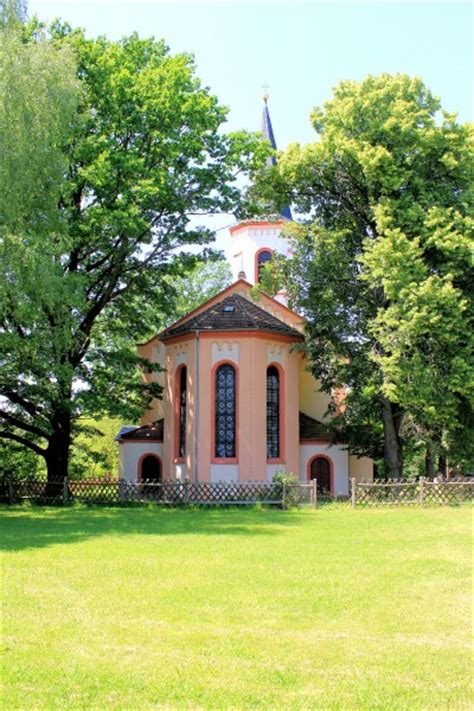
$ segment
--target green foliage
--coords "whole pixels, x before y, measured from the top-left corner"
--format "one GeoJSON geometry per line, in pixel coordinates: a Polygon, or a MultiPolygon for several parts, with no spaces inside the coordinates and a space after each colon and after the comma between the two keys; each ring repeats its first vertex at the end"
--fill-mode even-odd
{"type": "Polygon", "coordinates": [[[94,478],[103,477],[116,478],[118,474],[118,462],[119,448],[115,438],[122,423],[119,419],[110,417],[103,417],[99,420],[83,418],[77,421],[76,425],[77,433],[74,438],[71,454],[69,472],[70,478],[94,478]]]}
{"type": "Polygon", "coordinates": [[[26,56],[45,53],[55,61],[42,67],[41,101],[37,101],[32,79],[22,81],[22,65],[6,62],[1,91],[9,106],[3,126],[5,132],[0,171],[9,196],[16,195],[1,227],[0,321],[2,330],[0,394],[9,402],[3,413],[5,426],[0,436],[22,443],[46,457],[52,476],[63,476],[67,470],[68,449],[74,420],[84,416],[98,418],[106,414],[136,420],[152,398],[160,396],[158,385],[142,383],[137,367],[154,369],[137,356],[134,343],[168,322],[173,310],[174,282],[197,258],[180,252],[185,245],[202,245],[213,239],[212,233],[197,222],[195,216],[238,209],[241,194],[234,181],[237,174],[257,167],[263,154],[260,138],[242,133],[227,135],[221,131],[227,112],[196,78],[193,60],[188,54],[171,55],[164,43],[131,35],[117,42],[90,38],[57,22],[48,31],[33,22],[22,31],[26,56]],[[45,139],[45,148],[16,174],[13,168],[33,153],[26,136],[8,117],[27,114],[32,100],[38,133],[33,142],[45,139]],[[76,76],[69,75],[66,61],[64,77],[59,81],[56,69],[65,57],[74,59],[76,76]],[[51,125],[49,121],[63,93],[68,100],[51,125]],[[8,88],[18,86],[25,89],[18,94],[8,88]],[[71,117],[66,107],[77,105],[71,117]]]}
{"type": "MultiPolygon", "coordinates": [[[[377,314],[370,326],[370,332],[381,348],[373,357],[384,374],[383,391],[392,401],[400,403],[411,414],[418,426],[423,426],[426,441],[435,441],[458,461],[464,459],[455,443],[460,439],[470,440],[471,429],[461,416],[470,410],[474,401],[474,341],[471,318],[472,300],[465,277],[469,270],[469,245],[472,241],[472,219],[448,209],[444,211],[444,219],[451,222],[451,230],[439,228],[442,209],[428,210],[420,237],[412,237],[386,226],[378,241],[367,244],[363,260],[365,268],[364,277],[374,288],[383,288],[388,303],[377,314]],[[429,254],[432,249],[438,263],[435,269],[429,254]],[[456,237],[448,233],[455,230],[456,237]],[[441,232],[445,239],[439,239],[441,232]]],[[[474,441],[469,445],[474,456],[474,441]]]]}
{"type": "Polygon", "coordinates": [[[282,493],[282,506],[287,509],[295,506],[298,499],[298,491],[294,488],[299,482],[298,476],[283,469],[278,469],[273,476],[273,483],[281,485],[282,493]]]}
{"type": "Polygon", "coordinates": [[[212,259],[207,261],[199,260],[191,270],[179,279],[169,278],[169,283],[174,292],[171,297],[173,301],[173,306],[169,318],[170,323],[180,318],[229,286],[232,281],[231,267],[225,259],[212,259]]]}
{"type": "Polygon", "coordinates": [[[0,31],[16,29],[22,25],[22,23],[26,21],[27,11],[27,5],[26,0],[0,0],[0,31]]]}
{"type": "Polygon", "coordinates": [[[403,420],[409,414],[425,432],[427,441],[434,438],[449,448],[449,457],[456,457],[456,448],[451,444],[463,430],[472,413],[472,327],[469,321],[472,275],[472,212],[473,170],[472,127],[458,124],[454,116],[442,111],[441,105],[420,80],[403,75],[381,75],[360,82],[342,82],[335,88],[333,99],[314,111],[311,118],[319,140],[306,146],[291,145],[281,157],[278,166],[261,176],[257,188],[265,199],[276,189],[279,201],[294,202],[306,219],[288,229],[295,256],[285,265],[287,286],[291,301],[307,318],[307,351],[313,372],[328,393],[343,385],[347,387],[347,409],[339,419],[351,444],[371,456],[380,456],[384,447],[386,461],[393,474],[401,470],[403,420]]]}
{"type": "Polygon", "coordinates": [[[18,479],[36,478],[45,476],[46,472],[44,461],[40,458],[30,449],[19,445],[17,446],[9,442],[0,439],[0,479],[6,476],[18,479]]]}
{"type": "Polygon", "coordinates": [[[68,168],[64,150],[79,103],[79,83],[76,78],[76,67],[71,47],[54,47],[43,33],[39,33],[35,42],[24,43],[18,31],[8,29],[0,32],[0,156],[0,227],[2,239],[11,238],[15,250],[24,238],[44,240],[50,232],[60,233],[63,226],[57,206],[59,201],[64,173],[68,168]]]}
{"type": "Polygon", "coordinates": [[[295,485],[299,483],[299,478],[295,474],[282,469],[279,469],[274,475],[272,479],[273,483],[278,483],[288,485],[295,485]]]}

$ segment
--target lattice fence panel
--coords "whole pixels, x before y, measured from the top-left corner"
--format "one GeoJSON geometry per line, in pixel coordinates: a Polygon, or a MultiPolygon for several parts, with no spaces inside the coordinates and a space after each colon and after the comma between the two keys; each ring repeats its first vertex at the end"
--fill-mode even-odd
{"type": "Polygon", "coordinates": [[[464,477],[457,479],[434,481],[426,479],[421,479],[417,481],[394,480],[378,483],[356,483],[356,505],[378,506],[383,505],[423,505],[436,504],[441,505],[458,504],[474,500],[474,481],[464,477]]]}
{"type": "Polygon", "coordinates": [[[375,506],[380,505],[414,505],[419,503],[419,487],[418,482],[408,482],[405,480],[390,480],[390,482],[378,483],[356,483],[356,501],[357,505],[375,506]]]}
{"type": "Polygon", "coordinates": [[[428,481],[424,481],[423,492],[424,503],[429,504],[457,504],[474,500],[474,482],[450,480],[451,481],[436,482],[428,481]]]}
{"type": "Polygon", "coordinates": [[[72,501],[76,501],[88,504],[99,503],[105,503],[116,504],[120,502],[120,480],[75,480],[69,482],[69,494],[72,501]]]}
{"type": "Polygon", "coordinates": [[[9,496],[15,503],[24,500],[30,500],[37,504],[54,505],[63,503],[63,481],[51,482],[45,480],[35,479],[26,479],[24,480],[10,480],[7,485],[9,492],[9,496]]]}
{"type": "Polygon", "coordinates": [[[197,483],[189,484],[189,501],[196,504],[219,505],[241,505],[257,503],[259,502],[269,504],[280,504],[282,500],[282,488],[281,484],[271,484],[263,482],[251,482],[239,483],[235,482],[221,483],[204,483],[197,483]]]}

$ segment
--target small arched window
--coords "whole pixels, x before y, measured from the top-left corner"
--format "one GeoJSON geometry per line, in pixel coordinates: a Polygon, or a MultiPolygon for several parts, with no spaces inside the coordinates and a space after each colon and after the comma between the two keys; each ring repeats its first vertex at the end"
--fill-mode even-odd
{"type": "Polygon", "coordinates": [[[257,271],[256,280],[259,282],[261,279],[262,271],[264,267],[267,263],[271,261],[272,257],[272,251],[268,249],[263,249],[258,253],[257,260],[257,271]]]}
{"type": "Polygon", "coordinates": [[[187,370],[186,366],[181,366],[179,373],[179,391],[178,406],[179,410],[178,437],[178,457],[184,457],[186,450],[186,416],[187,394],[187,370]]]}
{"type": "Polygon", "coordinates": [[[215,458],[236,458],[236,372],[232,365],[228,364],[223,364],[217,368],[215,376],[215,458]]]}
{"type": "Polygon", "coordinates": [[[141,461],[141,468],[139,474],[139,480],[146,482],[150,482],[157,483],[161,482],[162,478],[161,461],[156,455],[150,454],[143,457],[141,461]]]}
{"type": "Polygon", "coordinates": [[[280,378],[278,369],[274,366],[270,366],[267,370],[267,385],[266,408],[267,456],[268,459],[275,459],[280,457],[280,378]]]}

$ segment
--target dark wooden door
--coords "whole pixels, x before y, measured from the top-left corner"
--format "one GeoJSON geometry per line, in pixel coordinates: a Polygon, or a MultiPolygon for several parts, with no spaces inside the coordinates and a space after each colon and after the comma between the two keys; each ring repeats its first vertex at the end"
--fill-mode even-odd
{"type": "Polygon", "coordinates": [[[144,458],[142,463],[141,481],[157,482],[161,482],[161,464],[159,459],[155,456],[149,455],[144,458]]]}
{"type": "Polygon", "coordinates": [[[330,478],[330,466],[328,461],[323,457],[317,457],[311,461],[310,476],[311,480],[316,479],[317,483],[317,489],[318,493],[326,493],[330,492],[330,487],[331,483],[330,478]]]}

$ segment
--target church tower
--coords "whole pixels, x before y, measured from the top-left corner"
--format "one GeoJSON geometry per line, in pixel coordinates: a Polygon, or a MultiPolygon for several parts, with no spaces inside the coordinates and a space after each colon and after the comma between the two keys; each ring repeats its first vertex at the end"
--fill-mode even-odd
{"type": "MultiPolygon", "coordinates": [[[[259,281],[259,272],[264,264],[271,259],[274,252],[287,256],[290,252],[287,240],[281,236],[281,231],[287,221],[292,220],[290,207],[285,207],[280,215],[264,218],[251,219],[237,223],[230,228],[232,243],[232,255],[231,262],[233,281],[243,278],[253,285],[259,281]]],[[[273,129],[268,108],[268,93],[263,96],[264,103],[262,117],[262,134],[271,144],[273,148],[277,148],[273,129]]],[[[286,304],[285,293],[281,292],[277,295],[276,299],[286,304]]],[[[268,166],[276,165],[276,158],[273,156],[268,158],[268,166]]]]}

